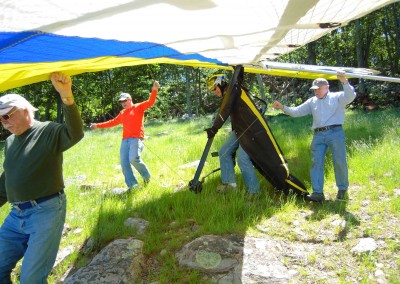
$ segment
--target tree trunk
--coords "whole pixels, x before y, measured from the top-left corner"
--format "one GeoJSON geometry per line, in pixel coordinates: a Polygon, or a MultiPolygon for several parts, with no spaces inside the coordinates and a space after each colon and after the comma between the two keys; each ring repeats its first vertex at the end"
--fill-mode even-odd
{"type": "Polygon", "coordinates": [[[395,59],[393,65],[394,63],[395,72],[398,73],[400,72],[399,68],[400,54],[400,24],[399,5],[392,4],[391,9],[393,17],[393,27],[394,31],[393,36],[393,40],[395,44],[396,56],[395,55],[396,61],[395,59]]]}
{"type": "Polygon", "coordinates": [[[315,42],[311,42],[307,44],[308,58],[308,64],[312,65],[316,65],[316,44],[315,42]]]}
{"type": "Polygon", "coordinates": [[[190,93],[189,76],[189,70],[187,66],[185,66],[186,88],[187,107],[188,116],[191,118],[192,117],[191,106],[190,93]]]}
{"type": "Polygon", "coordinates": [[[388,16],[386,11],[385,16],[386,17],[384,17],[381,22],[382,23],[383,31],[383,32],[385,39],[386,48],[388,56],[390,72],[391,77],[392,76],[394,76],[394,70],[395,70],[394,66],[394,62],[390,46],[389,37],[390,37],[389,32],[387,25],[388,16]]]}

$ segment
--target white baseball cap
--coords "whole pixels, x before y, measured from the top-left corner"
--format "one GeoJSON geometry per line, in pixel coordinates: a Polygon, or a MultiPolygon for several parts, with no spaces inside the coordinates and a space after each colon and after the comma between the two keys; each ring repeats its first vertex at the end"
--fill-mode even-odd
{"type": "Polygon", "coordinates": [[[131,97],[129,93],[121,93],[119,96],[118,102],[119,101],[124,101],[128,99],[131,99],[131,97]]]}
{"type": "Polygon", "coordinates": [[[27,109],[33,111],[37,111],[37,108],[33,107],[30,102],[28,102],[25,98],[18,94],[6,94],[8,95],[1,96],[0,99],[0,115],[4,115],[8,113],[12,108],[16,107],[20,109],[27,109]]]}

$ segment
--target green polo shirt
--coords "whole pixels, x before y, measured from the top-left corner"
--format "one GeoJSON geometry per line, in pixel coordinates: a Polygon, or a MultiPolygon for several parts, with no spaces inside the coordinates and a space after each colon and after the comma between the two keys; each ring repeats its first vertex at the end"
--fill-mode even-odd
{"type": "Polygon", "coordinates": [[[51,195],[58,192],[64,188],[62,169],[63,157],[63,152],[70,148],[83,138],[84,134],[83,129],[83,123],[76,104],[69,106],[63,105],[65,112],[65,123],[63,124],[52,122],[43,122],[35,121],[33,126],[22,134],[17,136],[13,134],[6,139],[5,148],[5,157],[3,167],[4,171],[0,177],[0,207],[7,202],[27,201],[51,195]]]}

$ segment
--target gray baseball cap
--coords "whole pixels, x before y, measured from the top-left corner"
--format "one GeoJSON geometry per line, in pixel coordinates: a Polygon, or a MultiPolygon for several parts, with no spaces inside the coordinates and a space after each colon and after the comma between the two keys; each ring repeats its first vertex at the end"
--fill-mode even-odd
{"type": "Polygon", "coordinates": [[[318,89],[323,86],[328,86],[329,84],[327,80],[323,78],[318,78],[313,81],[312,86],[310,89],[310,90],[314,90],[318,89]]]}

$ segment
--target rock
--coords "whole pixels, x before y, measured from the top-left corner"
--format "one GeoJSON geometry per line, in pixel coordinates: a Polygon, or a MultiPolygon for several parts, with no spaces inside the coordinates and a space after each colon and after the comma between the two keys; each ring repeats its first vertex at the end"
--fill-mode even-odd
{"type": "Polygon", "coordinates": [[[149,223],[149,222],[143,219],[139,218],[128,218],[124,223],[124,225],[132,228],[137,230],[137,234],[139,235],[143,234],[146,228],[148,227],[149,223]]]}
{"type": "Polygon", "coordinates": [[[72,253],[74,252],[74,247],[71,245],[69,245],[59,250],[57,254],[56,260],[53,266],[54,267],[55,267],[60,263],[67,257],[72,253]]]}
{"type": "Polygon", "coordinates": [[[268,238],[243,238],[235,235],[231,235],[227,237],[211,235],[207,235],[198,238],[185,245],[176,255],[179,265],[202,271],[212,275],[210,281],[218,284],[227,283],[289,283],[290,275],[298,275],[296,271],[289,271],[283,263],[283,259],[281,255],[281,245],[275,240],[268,238]]]}
{"type": "Polygon", "coordinates": [[[234,268],[239,262],[243,253],[242,250],[242,246],[237,244],[226,238],[220,236],[210,235],[207,235],[200,237],[187,244],[176,254],[179,264],[190,268],[213,273],[219,273],[228,271],[234,268]]]}
{"type": "Polygon", "coordinates": [[[141,240],[131,239],[119,239],[114,241],[101,250],[86,267],[81,268],[75,272],[72,276],[69,276],[65,279],[64,284],[90,284],[127,283],[137,283],[141,276],[142,269],[141,264],[144,258],[142,253],[143,243],[141,240]]]}
{"type": "Polygon", "coordinates": [[[285,265],[283,265],[284,260],[281,256],[280,246],[278,242],[270,238],[245,238],[244,247],[244,251],[242,269],[242,283],[289,283],[289,278],[290,274],[289,271],[285,265]]]}
{"type": "Polygon", "coordinates": [[[373,251],[377,248],[377,245],[374,239],[372,238],[362,238],[364,239],[360,239],[359,243],[354,247],[351,249],[351,253],[355,254],[368,253],[372,252],[373,251]]]}
{"type": "Polygon", "coordinates": [[[98,188],[99,187],[95,185],[83,184],[81,185],[80,185],[79,189],[82,191],[88,191],[93,190],[98,188]]]}
{"type": "Polygon", "coordinates": [[[103,191],[103,194],[106,195],[123,195],[127,193],[128,193],[128,188],[124,188],[116,187],[117,188],[112,188],[108,191],[103,191]]]}
{"type": "Polygon", "coordinates": [[[165,131],[161,132],[155,135],[158,136],[162,136],[167,135],[170,133],[168,131],[165,131]]]}
{"type": "MultiPolygon", "coordinates": [[[[196,160],[196,161],[182,165],[177,168],[183,169],[186,168],[193,168],[198,167],[198,166],[200,162],[200,160],[196,160]]],[[[206,162],[205,165],[207,164],[206,162]]]]}

